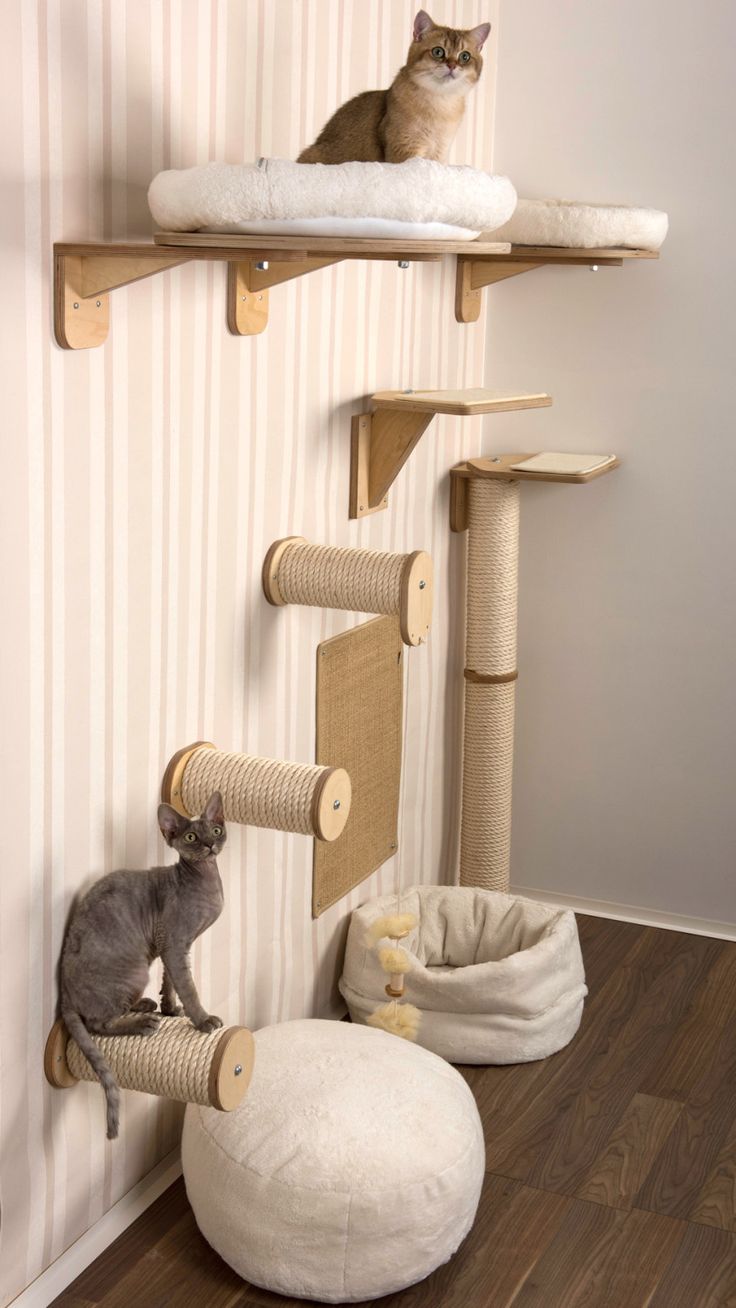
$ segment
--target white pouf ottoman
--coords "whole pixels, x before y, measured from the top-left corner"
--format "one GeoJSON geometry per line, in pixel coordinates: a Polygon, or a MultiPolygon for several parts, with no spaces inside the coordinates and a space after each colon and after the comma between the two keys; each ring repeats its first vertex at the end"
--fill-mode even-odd
{"type": "MultiPolygon", "coordinates": [[[[411,965],[405,976],[405,999],[422,1011],[417,1041],[453,1063],[506,1064],[540,1059],[558,1051],[572,1039],[580,1023],[587,988],[574,913],[518,897],[469,887],[449,886],[418,886],[401,893],[401,912],[415,914],[419,924],[402,943],[411,965]]],[[[340,986],[354,1022],[364,1022],[386,999],[386,979],[375,950],[365,939],[373,920],[397,912],[395,895],[372,900],[352,913],[340,986]]]]}
{"type": "Polygon", "coordinates": [[[377,1298],[419,1281],[452,1256],[474,1222],[486,1165],[483,1132],[474,1097],[458,1072],[426,1050],[378,1030],[334,1021],[298,1020],[265,1028],[255,1033],[255,1067],[248,1093],[240,1108],[228,1114],[190,1104],[185,1115],[182,1154],[187,1193],[201,1232],[214,1249],[246,1280],[280,1294],[341,1303],[377,1298]]]}

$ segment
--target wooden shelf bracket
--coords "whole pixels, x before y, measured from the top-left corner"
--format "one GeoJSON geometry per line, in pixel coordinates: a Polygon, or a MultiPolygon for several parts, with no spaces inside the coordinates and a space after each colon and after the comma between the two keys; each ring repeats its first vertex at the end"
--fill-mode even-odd
{"type": "Polygon", "coordinates": [[[456,322],[471,323],[478,320],[482,303],[481,291],[488,285],[546,266],[581,266],[596,271],[602,267],[620,267],[627,259],[657,259],[657,252],[631,249],[568,249],[552,247],[535,247],[513,246],[508,254],[490,255],[479,255],[475,252],[459,254],[457,260],[455,306],[456,322]]]}
{"type": "Polygon", "coordinates": [[[388,491],[435,414],[467,416],[548,406],[553,401],[547,393],[511,394],[478,388],[466,390],[402,391],[380,392],[372,396],[373,409],[353,416],[351,435],[351,475],[349,517],[359,518],[386,508],[388,491]]]}

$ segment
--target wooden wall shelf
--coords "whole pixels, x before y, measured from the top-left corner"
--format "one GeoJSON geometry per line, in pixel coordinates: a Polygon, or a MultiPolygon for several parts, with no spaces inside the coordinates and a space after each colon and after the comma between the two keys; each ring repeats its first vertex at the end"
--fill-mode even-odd
{"type": "Polygon", "coordinates": [[[579,251],[515,247],[480,236],[474,242],[458,241],[380,240],[315,237],[220,235],[197,233],[158,233],[150,243],[61,243],[54,245],[54,318],[57,343],[67,349],[93,348],[105,343],[109,326],[109,292],[189,261],[212,260],[228,263],[227,320],[230,331],[240,336],[262,333],[268,322],[269,288],[344,260],[359,259],[393,261],[405,269],[412,262],[435,262],[447,256],[457,257],[456,319],[461,322],[476,321],[480,313],[482,286],[546,264],[565,265],[617,266],[625,259],[658,257],[650,252],[629,250],[579,251]]]}
{"type": "Polygon", "coordinates": [[[387,492],[435,414],[470,416],[550,406],[552,399],[547,393],[505,393],[479,388],[462,390],[418,390],[379,392],[372,396],[373,408],[352,418],[350,518],[359,518],[387,508],[387,492]]]}
{"type": "Polygon", "coordinates": [[[475,479],[512,481],[519,480],[583,484],[598,478],[620,467],[620,462],[615,456],[597,456],[606,460],[596,464],[597,455],[590,455],[592,466],[581,471],[564,471],[549,469],[542,471],[529,470],[513,466],[534,458],[534,453],[507,453],[496,457],[482,457],[468,460],[451,468],[450,526],[453,532],[464,532],[467,528],[467,489],[469,481],[475,479]]]}

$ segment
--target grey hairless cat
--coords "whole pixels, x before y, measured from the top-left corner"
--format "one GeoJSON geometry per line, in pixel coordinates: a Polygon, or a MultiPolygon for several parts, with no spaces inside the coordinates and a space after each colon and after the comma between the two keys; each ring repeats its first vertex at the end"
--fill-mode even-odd
{"type": "Polygon", "coordinates": [[[107,1138],[117,1137],[119,1124],[119,1088],[107,1062],[89,1035],[153,1035],[161,1015],[179,1015],[183,1009],[176,1004],[177,993],[187,1017],[199,1031],[210,1032],[223,1024],[220,1018],[204,1011],[191,974],[188,956],[193,941],[219,917],[223,907],[223,890],[216,859],[226,840],[222,797],[215,791],[199,818],[185,818],[167,804],[159,805],[158,822],[166,842],[180,854],[177,864],[140,871],[121,870],[108,874],[95,883],[74,908],[67,927],[60,963],[60,1012],[65,1025],[100,1079],[107,1099],[107,1138]],[[149,980],[150,963],[160,956],[164,966],[159,1015],[154,999],[142,997],[149,980]]]}

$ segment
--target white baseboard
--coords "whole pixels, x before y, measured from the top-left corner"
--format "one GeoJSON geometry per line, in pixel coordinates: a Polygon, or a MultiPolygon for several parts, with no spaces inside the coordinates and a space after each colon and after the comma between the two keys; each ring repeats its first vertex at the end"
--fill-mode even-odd
{"type": "Polygon", "coordinates": [[[46,1308],[64,1290],[138,1217],[181,1175],[180,1151],[178,1146],[112,1207],[14,1300],[8,1308],[46,1308]]]}
{"type": "Polygon", "coordinates": [[[512,893],[555,906],[569,908],[576,912],[604,918],[610,918],[663,929],[736,941],[736,924],[697,918],[628,905],[593,899],[587,899],[560,893],[523,886],[512,885],[512,893]]]}

